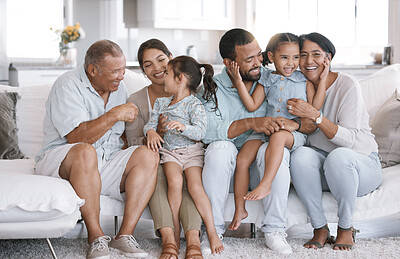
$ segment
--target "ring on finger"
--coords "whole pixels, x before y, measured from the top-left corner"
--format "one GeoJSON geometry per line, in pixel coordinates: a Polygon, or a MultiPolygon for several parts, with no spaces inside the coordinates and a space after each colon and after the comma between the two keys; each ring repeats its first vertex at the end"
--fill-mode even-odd
{"type": "Polygon", "coordinates": [[[292,105],[289,105],[288,108],[288,110],[291,110],[292,109],[292,105]]]}

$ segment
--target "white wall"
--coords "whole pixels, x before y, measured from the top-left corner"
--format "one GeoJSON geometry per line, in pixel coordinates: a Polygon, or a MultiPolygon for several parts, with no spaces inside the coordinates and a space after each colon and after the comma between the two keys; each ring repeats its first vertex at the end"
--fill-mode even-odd
{"type": "Polygon", "coordinates": [[[100,14],[100,6],[98,0],[80,0],[78,1],[74,1],[73,6],[73,22],[79,22],[81,26],[85,31],[86,35],[84,39],[80,39],[75,45],[77,48],[77,61],[78,65],[83,63],[85,53],[91,44],[100,39],[100,30],[101,28],[100,23],[101,19],[100,14]]]}
{"type": "Polygon", "coordinates": [[[0,80],[8,80],[8,76],[7,47],[7,40],[6,33],[7,27],[6,4],[6,0],[0,0],[0,80]]]}
{"type": "Polygon", "coordinates": [[[218,50],[219,41],[224,31],[203,31],[203,32],[196,30],[180,30],[160,29],[142,28],[140,29],[130,29],[135,32],[135,34],[131,41],[133,54],[131,56],[132,59],[137,60],[136,56],[137,50],[141,43],[151,38],[158,38],[166,44],[174,56],[182,55],[186,55],[186,50],[189,45],[195,45],[198,55],[199,62],[222,63],[218,50]]]}
{"type": "Polygon", "coordinates": [[[389,36],[388,43],[392,45],[393,56],[392,57],[392,63],[400,63],[400,1],[398,0],[389,0],[389,29],[388,34],[389,36]]]}

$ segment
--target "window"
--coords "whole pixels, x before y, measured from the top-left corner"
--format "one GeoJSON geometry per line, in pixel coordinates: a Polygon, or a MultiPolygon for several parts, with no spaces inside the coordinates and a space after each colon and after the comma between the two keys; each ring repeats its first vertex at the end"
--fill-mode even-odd
{"type": "Polygon", "coordinates": [[[291,32],[298,35],[313,32],[318,32],[326,36],[332,41],[336,48],[337,52],[333,60],[333,64],[373,64],[373,53],[382,53],[388,41],[388,0],[337,0],[333,1],[327,0],[256,0],[255,35],[259,42],[260,46],[264,49],[267,44],[270,37],[277,33],[284,32],[291,32]]]}
{"type": "Polygon", "coordinates": [[[63,0],[39,0],[35,1],[29,0],[7,0],[7,56],[10,58],[58,58],[59,54],[58,49],[58,40],[56,34],[49,28],[58,29],[62,29],[63,25],[63,0]]]}

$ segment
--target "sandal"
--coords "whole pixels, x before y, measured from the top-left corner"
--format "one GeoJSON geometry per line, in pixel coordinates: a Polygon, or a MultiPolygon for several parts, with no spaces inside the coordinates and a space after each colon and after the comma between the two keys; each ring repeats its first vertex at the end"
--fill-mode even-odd
{"type": "MultiPolygon", "coordinates": [[[[348,229],[342,228],[339,226],[338,227],[338,232],[341,231],[351,231],[352,233],[353,242],[355,243],[356,232],[357,233],[361,232],[359,230],[354,228],[355,227],[346,228],[348,229]]],[[[344,244],[334,244],[333,249],[335,249],[337,247],[342,247],[349,248],[349,250],[352,250],[354,247],[354,245],[344,244]]],[[[341,250],[340,248],[339,250],[341,250]]]]}
{"type": "Polygon", "coordinates": [[[176,259],[178,259],[178,250],[177,246],[173,243],[170,242],[163,245],[163,250],[160,256],[160,257],[164,255],[168,255],[169,257],[174,256],[175,256],[176,259]],[[176,252],[171,252],[163,251],[166,249],[172,249],[176,252]]]}
{"type": "Polygon", "coordinates": [[[323,248],[326,243],[328,243],[330,244],[334,242],[334,237],[330,235],[330,231],[327,225],[324,226],[320,228],[316,229],[313,230],[314,236],[316,231],[324,229],[328,231],[327,234],[326,240],[325,240],[324,244],[319,243],[321,242],[314,241],[310,241],[304,244],[305,245],[313,245],[317,247],[319,249],[323,248]]]}
{"type": "Polygon", "coordinates": [[[200,246],[196,245],[191,245],[187,247],[185,255],[185,259],[190,259],[195,257],[199,257],[203,258],[201,251],[201,250],[200,246]],[[190,254],[186,253],[190,250],[195,250],[199,252],[199,253],[190,254]]]}

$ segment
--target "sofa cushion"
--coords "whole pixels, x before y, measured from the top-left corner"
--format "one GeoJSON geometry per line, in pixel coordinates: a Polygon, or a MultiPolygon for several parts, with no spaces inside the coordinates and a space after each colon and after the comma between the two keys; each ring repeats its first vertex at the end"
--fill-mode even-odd
{"type": "Polygon", "coordinates": [[[379,153],[382,159],[381,162],[383,167],[392,166],[400,162],[400,93],[396,90],[393,94],[380,108],[371,122],[372,132],[375,136],[379,149],[379,153]]]}
{"type": "Polygon", "coordinates": [[[144,87],[151,84],[151,81],[144,76],[143,74],[135,72],[130,70],[126,70],[125,72],[124,79],[123,81],[127,88],[128,92],[129,95],[133,93],[138,91],[144,87]]]}
{"type": "MultiPolygon", "coordinates": [[[[5,91],[16,92],[22,97],[18,100],[16,108],[17,113],[16,118],[18,131],[19,145],[22,152],[29,158],[34,158],[36,154],[42,146],[43,136],[43,122],[45,115],[45,103],[52,86],[53,85],[42,85],[27,87],[15,87],[0,85],[0,92],[5,91]]],[[[124,81],[129,94],[137,91],[150,84],[150,81],[141,74],[130,70],[126,70],[124,81]]]]}
{"type": "Polygon", "coordinates": [[[18,131],[16,121],[16,108],[17,100],[19,96],[18,93],[12,92],[0,92],[0,159],[19,159],[24,157],[24,154],[20,150],[18,144],[18,131]]]}
{"type": "Polygon", "coordinates": [[[395,89],[400,87],[400,64],[395,64],[384,68],[374,73],[368,77],[359,81],[363,95],[364,100],[368,112],[370,117],[370,123],[374,117],[376,113],[384,102],[392,95],[395,89]]]}
{"type": "Polygon", "coordinates": [[[78,208],[84,204],[84,200],[80,199],[67,181],[58,178],[36,175],[32,175],[24,173],[6,172],[2,171],[0,174],[0,223],[30,221],[41,221],[54,219],[62,217],[66,215],[74,213],[78,208]]]}
{"type": "Polygon", "coordinates": [[[29,158],[34,158],[36,154],[41,147],[43,139],[43,122],[45,114],[45,102],[47,99],[48,94],[51,88],[51,85],[46,85],[30,87],[18,87],[4,86],[0,85],[0,91],[9,91],[16,92],[22,97],[18,100],[16,108],[16,117],[18,132],[19,146],[22,152],[29,158]]]}

